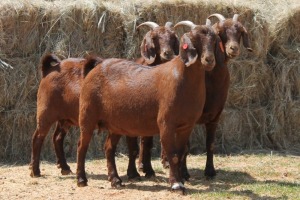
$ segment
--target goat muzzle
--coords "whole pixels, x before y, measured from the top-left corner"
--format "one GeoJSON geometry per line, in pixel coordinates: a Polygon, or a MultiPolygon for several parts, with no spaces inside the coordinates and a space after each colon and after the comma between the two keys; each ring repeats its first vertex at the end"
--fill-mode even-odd
{"type": "Polygon", "coordinates": [[[234,58],[238,56],[239,56],[240,52],[240,48],[238,43],[234,42],[232,42],[226,45],[226,53],[229,58],[234,58]]]}
{"type": "Polygon", "coordinates": [[[174,52],[171,50],[163,50],[161,54],[160,55],[161,59],[164,60],[170,60],[174,58],[174,52]]]}
{"type": "Polygon", "coordinates": [[[214,68],[215,64],[215,58],[214,54],[204,54],[201,58],[201,62],[203,66],[203,67],[206,71],[210,71],[214,68]]]}

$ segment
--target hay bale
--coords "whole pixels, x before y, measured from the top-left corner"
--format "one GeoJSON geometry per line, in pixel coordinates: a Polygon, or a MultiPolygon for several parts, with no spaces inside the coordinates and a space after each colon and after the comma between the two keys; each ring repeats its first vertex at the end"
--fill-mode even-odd
{"type": "Polygon", "coordinates": [[[231,80],[227,102],[226,107],[231,108],[245,108],[250,107],[254,105],[259,105],[264,106],[269,104],[269,99],[272,94],[273,76],[273,72],[270,67],[270,66],[264,63],[263,60],[258,61],[254,61],[250,59],[244,60],[232,60],[229,65],[231,80]]]}
{"type": "Polygon", "coordinates": [[[300,41],[300,29],[299,25],[300,17],[300,5],[284,13],[280,13],[275,17],[277,20],[272,29],[272,42],[268,59],[274,73],[274,83],[272,88],[272,92],[274,95],[272,99],[272,111],[271,115],[273,120],[271,125],[272,129],[271,131],[273,140],[276,141],[278,148],[283,149],[287,149],[299,144],[300,139],[299,130],[299,117],[300,94],[300,59],[299,61],[300,51],[299,47],[300,41]]]}
{"type": "Polygon", "coordinates": [[[269,138],[269,106],[264,107],[259,105],[260,106],[252,106],[247,108],[237,109],[228,109],[224,110],[218,131],[217,135],[217,139],[218,149],[222,152],[239,152],[245,149],[251,149],[249,150],[268,148],[272,148],[274,147],[272,142],[269,138]]]}

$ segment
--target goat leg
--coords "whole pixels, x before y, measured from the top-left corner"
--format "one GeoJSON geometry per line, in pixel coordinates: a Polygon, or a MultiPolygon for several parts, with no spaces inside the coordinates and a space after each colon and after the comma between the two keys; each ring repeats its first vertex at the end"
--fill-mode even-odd
{"type": "Polygon", "coordinates": [[[67,175],[72,174],[72,172],[69,165],[68,165],[66,161],[65,154],[63,146],[64,139],[68,130],[70,126],[66,125],[63,121],[58,121],[60,122],[57,122],[55,131],[53,137],[53,143],[57,160],[57,167],[60,168],[61,168],[61,174],[63,175],[67,175]]]}
{"type": "Polygon", "coordinates": [[[217,126],[217,123],[207,123],[206,125],[205,123],[206,129],[206,142],[207,158],[205,170],[205,176],[208,178],[212,178],[217,175],[214,167],[213,158],[214,148],[215,134],[217,126]]]}
{"type": "Polygon", "coordinates": [[[111,133],[110,135],[110,132],[107,136],[105,144],[105,153],[107,161],[108,175],[108,179],[111,183],[111,186],[114,187],[119,187],[123,186],[122,183],[122,181],[118,174],[115,161],[115,154],[117,145],[120,139],[121,135],[119,135],[111,133]]]}
{"type": "Polygon", "coordinates": [[[139,149],[138,148],[137,137],[132,137],[126,136],[126,140],[129,152],[129,161],[128,165],[127,172],[128,179],[140,179],[140,175],[137,171],[137,169],[135,163],[136,158],[138,154],[139,149]]]}

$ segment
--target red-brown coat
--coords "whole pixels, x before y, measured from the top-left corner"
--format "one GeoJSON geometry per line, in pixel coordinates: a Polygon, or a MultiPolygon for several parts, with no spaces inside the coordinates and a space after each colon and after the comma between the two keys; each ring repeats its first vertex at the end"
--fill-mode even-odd
{"type": "Polygon", "coordinates": [[[64,175],[71,173],[70,167],[67,165],[63,148],[63,140],[68,130],[71,125],[78,126],[79,106],[79,97],[83,75],[83,65],[87,66],[94,65],[102,59],[98,58],[92,59],[88,64],[86,59],[72,58],[66,59],[62,61],[53,54],[48,54],[43,57],[41,62],[42,78],[38,89],[37,98],[37,126],[32,138],[32,148],[30,168],[31,168],[31,177],[40,177],[40,171],[39,164],[40,158],[40,154],[43,142],[51,127],[56,122],[57,122],[55,131],[53,137],[53,142],[57,159],[57,164],[58,168],[61,168],[61,173],[64,175]]]}
{"type": "Polygon", "coordinates": [[[205,75],[204,68],[211,71],[215,64],[215,60],[214,53],[216,45],[216,36],[212,29],[208,26],[196,26],[191,32],[183,35],[181,39],[180,51],[179,56],[164,64],[154,67],[149,67],[137,64],[126,60],[118,59],[109,59],[105,60],[94,68],[85,78],[82,87],[80,98],[80,108],[79,121],[81,133],[78,147],[77,164],[77,181],[78,186],[87,186],[87,179],[85,173],[85,155],[94,129],[96,125],[100,124],[107,128],[112,134],[124,134],[128,136],[139,136],[136,134],[143,134],[143,136],[151,136],[160,132],[161,141],[170,161],[170,182],[173,190],[180,190],[184,191],[183,181],[179,169],[182,157],[185,152],[188,139],[194,125],[201,115],[205,101],[205,75]]]}

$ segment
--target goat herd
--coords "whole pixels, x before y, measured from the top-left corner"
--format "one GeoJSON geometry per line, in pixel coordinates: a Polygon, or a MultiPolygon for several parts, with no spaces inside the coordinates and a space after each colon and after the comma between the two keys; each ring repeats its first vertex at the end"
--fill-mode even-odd
{"type": "Polygon", "coordinates": [[[244,47],[251,51],[247,30],[238,20],[237,14],[227,20],[220,14],[213,14],[208,17],[205,25],[196,25],[189,21],[182,21],[173,26],[169,21],[164,26],[160,26],[153,22],[147,22],[140,24],[137,28],[148,25],[151,29],[144,37],[141,46],[141,57],[135,61],[114,58],[104,59],[94,56],[83,59],[79,58],[70,58],[61,60],[51,53],[43,57],[41,63],[42,76],[37,95],[37,126],[32,138],[32,148],[30,168],[32,178],[41,176],[39,165],[41,148],[44,140],[51,126],[56,122],[56,127],[53,137],[53,142],[57,159],[57,164],[63,175],[72,173],[64,155],[63,141],[66,134],[71,126],[80,126],[80,138],[78,143],[77,164],[77,183],[78,187],[87,186],[87,180],[85,172],[85,157],[94,129],[109,130],[105,145],[105,152],[108,170],[108,179],[113,187],[120,187],[122,183],[117,171],[115,161],[115,155],[116,147],[121,135],[126,135],[129,152],[129,162],[127,174],[130,179],[139,177],[135,163],[139,151],[139,166],[147,177],[156,176],[151,164],[151,151],[153,140],[153,135],[159,134],[162,147],[162,158],[164,166],[170,168],[169,179],[172,190],[185,193],[184,180],[190,179],[186,164],[189,137],[195,124],[205,124],[207,136],[206,140],[207,160],[205,170],[205,176],[212,177],[216,175],[213,162],[213,155],[215,134],[218,122],[226,101],[230,79],[227,64],[228,60],[239,55],[240,51],[239,43],[242,38],[244,47]],[[191,31],[183,34],[179,41],[174,29],[180,26],[189,26],[191,31]],[[219,21],[212,26],[210,18],[217,17],[219,21]],[[137,136],[142,137],[139,148],[137,136]]]}

